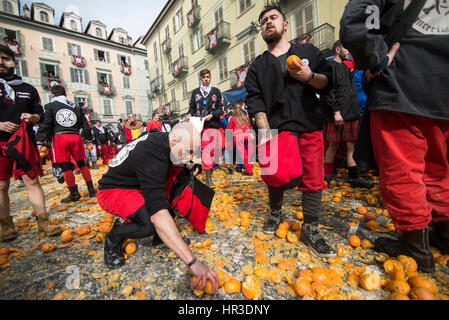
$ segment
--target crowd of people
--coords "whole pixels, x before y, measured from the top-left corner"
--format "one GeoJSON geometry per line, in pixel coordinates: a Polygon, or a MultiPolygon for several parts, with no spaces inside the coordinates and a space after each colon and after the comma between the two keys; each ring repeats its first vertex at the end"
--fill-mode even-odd
{"type": "MultiPolygon", "coordinates": [[[[213,187],[212,172],[220,169],[231,175],[235,170],[246,176],[252,176],[254,163],[258,160],[269,197],[269,211],[261,231],[273,235],[283,219],[284,192],[292,187],[300,191],[304,217],[300,241],[320,257],[333,257],[336,253],[319,231],[322,194],[327,182],[335,178],[335,158],[343,157],[351,186],[370,189],[373,184],[361,178],[359,164],[371,149],[379,171],[382,199],[399,234],[399,239],[377,238],[374,249],[395,256],[402,254],[414,257],[421,271],[434,272],[435,264],[430,244],[445,254],[449,254],[449,113],[443,97],[447,80],[449,44],[447,32],[423,33],[410,22],[401,34],[392,32],[405,20],[415,22],[418,15],[429,23],[448,23],[440,10],[423,10],[423,1],[416,1],[405,9],[386,0],[349,1],[342,16],[340,38],[333,46],[333,58],[329,62],[320,50],[311,44],[290,43],[287,38],[288,21],[279,4],[267,4],[259,18],[262,37],[268,49],[252,62],[245,81],[247,98],[225,106],[219,89],[211,85],[211,72],[207,69],[200,71],[201,86],[192,91],[188,112],[174,125],[165,128],[157,112],[147,125],[131,114],[113,131],[98,120],[91,127],[81,109],[69,101],[62,86],[51,87],[53,101],[42,108],[36,89],[14,74],[15,55],[6,47],[0,45],[0,143],[3,149],[21,148],[18,152],[29,161],[35,140],[41,152],[44,145],[51,149],[53,167],[61,172],[70,194],[61,202],[74,202],[80,198],[73,173],[75,167],[81,172],[91,197],[97,196],[101,208],[119,218],[105,239],[104,262],[110,269],[125,265],[121,245],[125,238],[139,239],[155,235],[185,262],[202,286],[210,279],[216,290],[219,279],[216,274],[195,257],[177,229],[167,197],[167,178],[175,166],[197,171],[190,164],[200,150],[206,185],[213,187]],[[371,4],[379,6],[382,23],[388,32],[372,32],[366,25],[366,7],[371,4]],[[96,169],[99,157],[109,169],[99,182],[98,190],[94,189],[89,169],[96,169]],[[278,164],[275,171],[267,174],[265,158],[278,164]],[[10,145],[16,136],[34,143],[22,145],[10,145]],[[263,146],[274,149],[270,156],[259,153],[263,146]],[[362,125],[368,128],[368,140],[362,142],[362,125]],[[36,139],[30,127],[39,123],[36,139]],[[368,97],[361,96],[361,78],[368,97]]],[[[39,229],[49,236],[58,234],[61,228],[49,224],[43,193],[36,172],[17,165],[19,158],[8,152],[1,157],[0,200],[1,242],[18,237],[9,210],[9,181],[11,176],[22,177],[35,210],[39,229]]]]}

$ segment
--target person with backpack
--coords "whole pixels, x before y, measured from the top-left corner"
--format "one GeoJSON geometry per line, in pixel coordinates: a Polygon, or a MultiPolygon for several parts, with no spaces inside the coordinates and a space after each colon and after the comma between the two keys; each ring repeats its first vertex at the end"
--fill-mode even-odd
{"type": "Polygon", "coordinates": [[[376,249],[391,256],[406,255],[415,259],[421,272],[435,272],[435,261],[430,245],[440,250],[442,254],[449,254],[449,163],[447,157],[447,140],[449,132],[449,110],[446,99],[449,80],[449,25],[447,1],[428,1],[422,0],[406,1],[361,0],[348,2],[341,20],[340,37],[344,45],[353,54],[356,67],[365,70],[368,90],[367,109],[369,113],[371,139],[375,160],[379,169],[379,180],[382,199],[396,228],[400,232],[398,240],[380,236],[374,243],[376,249]]]}

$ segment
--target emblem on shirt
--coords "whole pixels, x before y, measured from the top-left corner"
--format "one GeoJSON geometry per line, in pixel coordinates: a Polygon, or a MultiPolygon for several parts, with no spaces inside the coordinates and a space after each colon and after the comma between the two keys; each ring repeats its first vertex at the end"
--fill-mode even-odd
{"type": "Polygon", "coordinates": [[[121,150],[109,163],[109,167],[113,168],[118,166],[122,164],[128,157],[131,151],[136,147],[137,143],[138,143],[147,139],[149,135],[150,134],[146,134],[141,137],[133,141],[127,145],[123,148],[121,150]]]}
{"type": "Polygon", "coordinates": [[[309,65],[309,60],[306,58],[302,59],[301,59],[304,64],[309,65]]]}
{"type": "Polygon", "coordinates": [[[201,100],[201,95],[200,94],[196,94],[195,97],[195,101],[198,102],[201,100]]]}
{"type": "Polygon", "coordinates": [[[212,99],[215,103],[217,101],[217,97],[218,96],[214,95],[213,94],[212,99]]]}
{"type": "MultiPolygon", "coordinates": [[[[414,23],[413,28],[417,31],[423,34],[430,35],[449,35],[449,0],[427,0],[416,22],[414,23]]],[[[411,0],[406,0],[404,4],[404,9],[410,4],[411,0]]]]}
{"type": "Polygon", "coordinates": [[[77,117],[73,111],[66,109],[60,109],[56,114],[56,122],[60,125],[64,127],[72,127],[77,121],[77,117]]]}

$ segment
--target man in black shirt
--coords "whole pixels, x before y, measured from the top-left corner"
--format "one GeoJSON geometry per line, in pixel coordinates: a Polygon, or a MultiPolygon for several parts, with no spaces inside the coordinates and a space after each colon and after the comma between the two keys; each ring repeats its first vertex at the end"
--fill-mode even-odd
{"type": "Polygon", "coordinates": [[[219,280],[217,275],[195,258],[187,245],[183,240],[170,213],[170,209],[166,188],[166,180],[173,165],[181,165],[191,159],[194,153],[199,149],[201,142],[200,136],[191,123],[181,123],[176,125],[170,133],[163,132],[145,133],[124,147],[110,163],[108,171],[99,182],[98,203],[105,211],[113,214],[127,221],[123,224],[116,223],[105,238],[104,259],[107,266],[111,268],[119,267],[125,264],[121,248],[122,241],[126,238],[137,239],[156,235],[188,265],[193,274],[205,284],[207,279],[211,280],[215,287],[219,280]]]}
{"type": "MultiPolygon", "coordinates": [[[[255,117],[258,129],[265,132],[259,132],[259,146],[271,139],[270,129],[287,132],[298,137],[301,157],[300,162],[303,162],[303,175],[298,190],[302,192],[302,201],[304,217],[304,223],[301,234],[301,241],[317,254],[324,257],[334,256],[335,252],[325,241],[320,234],[318,228],[318,218],[321,208],[321,199],[324,186],[324,150],[322,133],[323,121],[316,90],[324,89],[328,86],[331,70],[320,50],[309,44],[290,44],[287,38],[288,22],[281,8],[277,5],[267,5],[259,16],[262,36],[269,49],[256,58],[249,69],[245,84],[248,94],[246,101],[249,114],[255,117]],[[292,70],[286,66],[287,56],[296,55],[303,61],[295,62],[296,68],[292,70]]],[[[284,189],[273,186],[268,186],[271,212],[262,230],[268,234],[273,234],[280,223],[284,189]]],[[[278,149],[283,149],[281,143],[278,149]]]]}
{"type": "Polygon", "coordinates": [[[110,147],[111,143],[110,141],[109,130],[105,127],[103,127],[101,121],[97,120],[92,128],[93,134],[94,134],[97,148],[100,152],[101,153],[97,153],[99,158],[100,154],[101,154],[102,162],[103,165],[108,165],[110,157],[110,147]]]}
{"type": "MultiPolygon", "coordinates": [[[[16,63],[14,53],[7,47],[1,44],[0,45],[0,146],[3,147],[18,129],[21,121],[27,122],[27,132],[35,145],[34,137],[33,124],[42,122],[44,115],[38,92],[35,88],[14,74],[16,63]]],[[[43,231],[48,236],[53,236],[59,234],[62,230],[57,226],[52,226],[49,221],[47,212],[45,206],[45,201],[44,194],[37,175],[33,179],[27,175],[19,168],[14,166],[14,160],[6,155],[2,151],[0,157],[0,224],[1,230],[0,237],[0,241],[14,240],[18,235],[15,229],[12,217],[10,215],[10,204],[9,193],[10,179],[14,173],[16,180],[22,177],[24,183],[27,187],[30,201],[36,213],[36,217],[39,231],[43,231]]]]}
{"type": "Polygon", "coordinates": [[[325,117],[325,135],[329,145],[325,157],[325,179],[329,182],[333,176],[333,165],[336,154],[341,141],[345,141],[347,150],[346,158],[349,176],[349,181],[352,187],[369,188],[373,188],[373,184],[360,179],[357,165],[353,158],[355,143],[357,136],[359,125],[360,114],[358,108],[357,93],[351,70],[342,62],[349,58],[349,51],[343,47],[341,41],[337,40],[333,46],[334,60],[330,63],[333,69],[333,89],[328,93],[321,96],[323,103],[327,110],[327,117],[325,117]]]}

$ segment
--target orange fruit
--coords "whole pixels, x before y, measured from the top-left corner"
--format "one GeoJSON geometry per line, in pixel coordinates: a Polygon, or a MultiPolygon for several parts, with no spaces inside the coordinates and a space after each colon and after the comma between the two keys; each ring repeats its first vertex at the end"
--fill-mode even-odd
{"type": "Polygon", "coordinates": [[[296,243],[298,240],[296,234],[293,232],[288,231],[287,234],[287,241],[290,243],[296,243]]]}
{"type": "Polygon", "coordinates": [[[299,64],[301,60],[300,59],[297,55],[290,55],[287,59],[287,67],[291,69],[295,69],[299,68],[294,64],[294,60],[295,61],[299,64]]]}
{"type": "Polygon", "coordinates": [[[220,280],[219,285],[219,287],[222,287],[224,284],[225,280],[225,276],[223,272],[224,271],[218,270],[216,273],[220,280]]]}
{"type": "Polygon", "coordinates": [[[332,265],[341,263],[341,259],[339,257],[335,257],[333,258],[329,258],[327,261],[328,263],[332,265]]]}
{"type": "Polygon", "coordinates": [[[394,292],[394,293],[391,294],[390,299],[391,300],[410,300],[410,298],[406,295],[394,292]]]}
{"type": "Polygon", "coordinates": [[[367,213],[367,209],[363,206],[359,206],[359,208],[358,206],[356,210],[357,212],[358,213],[362,215],[365,215],[367,213]]]}
{"type": "Polygon", "coordinates": [[[85,225],[76,229],[75,230],[76,233],[81,236],[85,235],[89,233],[90,233],[91,230],[89,225],[85,225]]]}
{"type": "Polygon", "coordinates": [[[321,267],[315,267],[313,270],[313,282],[320,283],[321,283],[324,285],[325,285],[329,284],[330,280],[328,275],[327,270],[321,267]]]}
{"type": "Polygon", "coordinates": [[[225,292],[229,294],[236,293],[240,292],[241,288],[241,285],[239,281],[233,278],[231,279],[225,283],[224,288],[225,288],[225,292]]]}
{"type": "Polygon", "coordinates": [[[281,223],[280,223],[278,227],[278,229],[283,229],[288,230],[290,228],[290,224],[286,221],[285,221],[281,223]]]}
{"type": "Polygon", "coordinates": [[[240,222],[240,224],[242,227],[246,227],[250,226],[251,222],[249,218],[242,218],[240,222]]]}
{"type": "Polygon", "coordinates": [[[204,292],[209,295],[213,295],[215,293],[214,290],[212,283],[210,280],[207,280],[206,283],[206,285],[204,289],[204,292]]]}
{"type": "Polygon", "coordinates": [[[408,282],[412,288],[423,288],[429,291],[430,293],[435,294],[437,293],[437,288],[435,284],[433,282],[426,278],[422,276],[415,276],[408,279],[408,282]]]}
{"type": "Polygon", "coordinates": [[[288,231],[287,230],[287,229],[282,228],[278,228],[276,231],[276,236],[282,239],[284,239],[286,236],[288,231]]]}
{"type": "Polygon", "coordinates": [[[300,278],[301,278],[309,282],[312,282],[313,280],[313,272],[309,269],[302,269],[300,272],[300,278]]]}
{"type": "Polygon", "coordinates": [[[260,280],[254,275],[248,275],[245,280],[242,284],[242,292],[245,296],[247,299],[251,300],[256,299],[256,300],[260,299],[261,293],[262,288],[260,280]]]}
{"type": "Polygon", "coordinates": [[[402,270],[403,272],[403,268],[399,261],[392,259],[387,259],[383,264],[385,272],[389,274],[393,274],[396,270],[402,270]]]}
{"type": "Polygon", "coordinates": [[[8,255],[9,253],[9,248],[4,247],[0,247],[0,255],[8,255]]]}
{"type": "Polygon", "coordinates": [[[406,279],[405,272],[401,269],[397,269],[399,270],[395,270],[392,275],[391,274],[393,280],[405,280],[405,277],[406,279]]]}
{"type": "Polygon", "coordinates": [[[363,194],[361,192],[357,192],[354,194],[354,198],[358,200],[359,200],[363,198],[363,194]]]}
{"type": "Polygon", "coordinates": [[[133,254],[137,249],[137,247],[135,243],[133,242],[131,242],[126,245],[125,250],[126,254],[133,254]]]}
{"type": "Polygon", "coordinates": [[[379,230],[380,226],[378,225],[380,224],[375,221],[376,220],[371,220],[366,223],[367,228],[369,228],[371,230],[375,231],[379,230]]]}
{"type": "Polygon", "coordinates": [[[239,215],[241,219],[247,218],[248,219],[250,218],[251,214],[251,213],[247,211],[243,211],[239,213],[241,214],[239,215]]]}
{"type": "Polygon", "coordinates": [[[40,152],[39,154],[41,158],[44,158],[47,154],[44,152],[40,152]]]}
{"type": "Polygon", "coordinates": [[[367,221],[376,220],[376,216],[375,214],[371,212],[367,212],[364,216],[364,220],[367,221]]]}
{"type": "Polygon", "coordinates": [[[203,243],[203,247],[206,248],[210,247],[210,246],[212,242],[212,240],[208,238],[206,239],[205,239],[203,243]]]}
{"type": "Polygon", "coordinates": [[[0,255],[0,265],[7,264],[8,262],[8,257],[5,255],[0,255]]]}
{"type": "Polygon", "coordinates": [[[42,250],[45,254],[46,253],[53,251],[56,247],[55,245],[50,243],[47,243],[42,246],[42,250]]]}
{"type": "Polygon", "coordinates": [[[407,295],[409,294],[411,289],[409,284],[404,280],[395,280],[391,281],[389,286],[390,290],[394,293],[398,293],[400,294],[407,295]]]}
{"type": "Polygon", "coordinates": [[[380,276],[378,272],[374,270],[369,270],[365,272],[360,276],[360,284],[362,288],[368,291],[374,291],[378,289],[380,285],[380,276]]]}
{"type": "Polygon", "coordinates": [[[424,288],[420,287],[415,287],[410,291],[410,295],[411,299],[416,300],[434,300],[436,299],[434,295],[428,290],[424,288]]]}
{"type": "Polygon", "coordinates": [[[66,230],[62,232],[61,237],[61,241],[62,243],[66,243],[71,241],[73,240],[73,236],[71,231],[70,230],[66,230]]]}
{"type": "Polygon", "coordinates": [[[195,275],[191,280],[190,284],[192,289],[197,289],[201,287],[202,285],[202,280],[200,280],[196,286],[197,287],[194,287],[194,283],[197,281],[197,277],[195,275]]]}
{"type": "Polygon", "coordinates": [[[313,289],[311,283],[300,277],[297,280],[295,283],[295,291],[297,295],[303,297],[307,295],[311,295],[313,291],[313,289]]]}
{"type": "Polygon", "coordinates": [[[354,247],[359,247],[361,243],[361,241],[359,237],[355,235],[351,235],[348,239],[349,244],[353,247],[356,248],[354,247]]]}
{"type": "Polygon", "coordinates": [[[361,245],[362,249],[366,250],[367,249],[372,248],[373,246],[369,240],[365,239],[361,241],[361,245]]]}
{"type": "Polygon", "coordinates": [[[111,227],[110,224],[105,224],[107,223],[103,224],[99,227],[99,231],[103,233],[103,234],[107,234],[110,230],[111,227]]]}
{"type": "Polygon", "coordinates": [[[101,233],[97,233],[96,238],[95,237],[96,242],[102,242],[104,238],[104,234],[100,232],[101,233]]]}
{"type": "Polygon", "coordinates": [[[411,257],[403,255],[399,255],[397,258],[397,259],[401,264],[406,272],[413,272],[417,271],[417,264],[415,260],[411,257]]]}

